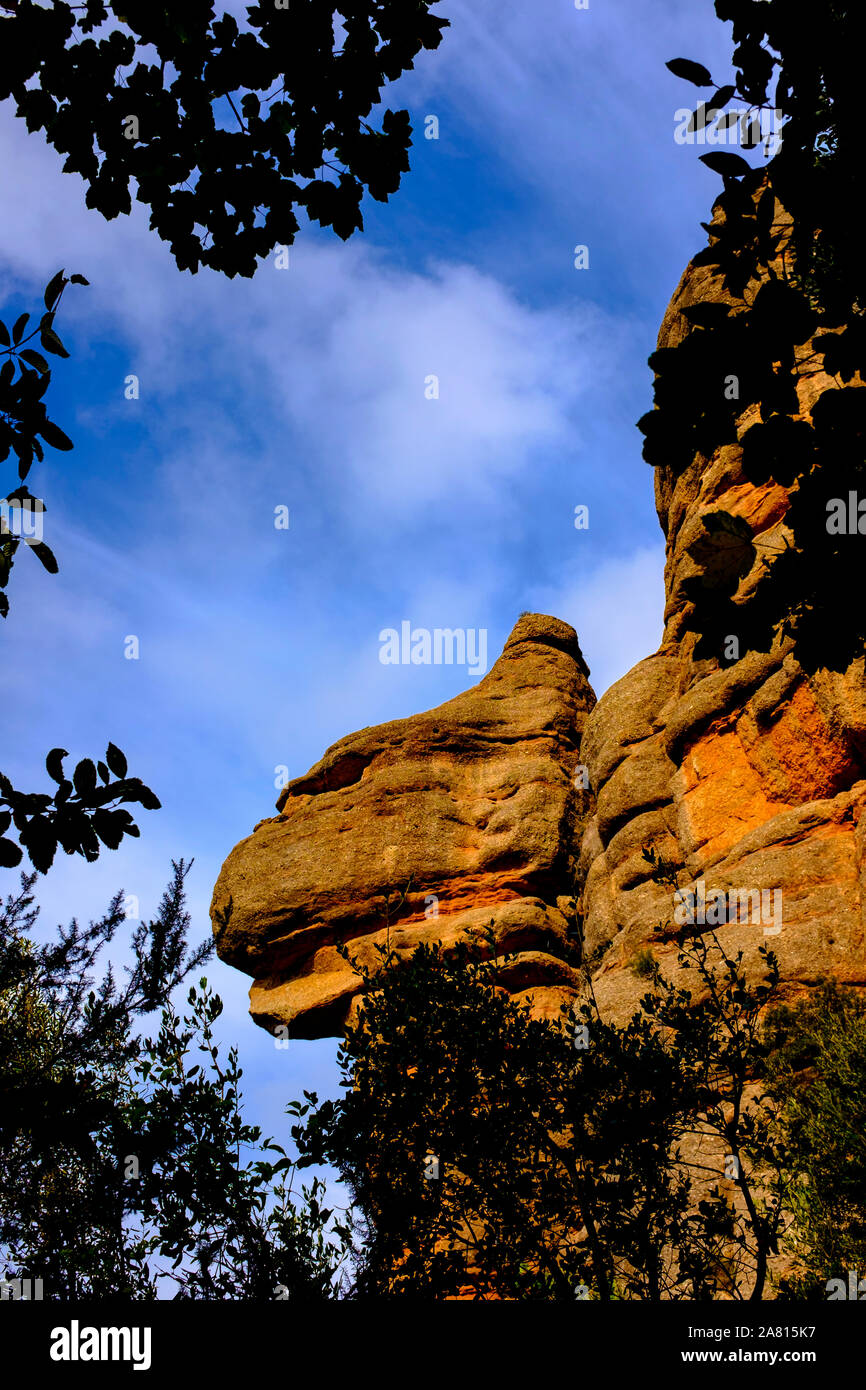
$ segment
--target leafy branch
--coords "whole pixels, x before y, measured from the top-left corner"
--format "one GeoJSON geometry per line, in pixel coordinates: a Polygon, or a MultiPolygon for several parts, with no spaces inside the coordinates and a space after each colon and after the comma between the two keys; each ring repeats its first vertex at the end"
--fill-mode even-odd
{"type": "Polygon", "coordinates": [[[7,617],[9,609],[8,596],[4,593],[19,544],[23,538],[49,573],[57,573],[57,562],[50,548],[40,539],[26,537],[21,526],[17,535],[9,526],[6,513],[25,510],[45,512],[44,502],[32,495],[24,484],[34,462],[44,460],[43,442],[58,450],[68,451],[74,448],[72,442],[61,428],[49,418],[43,399],[51,380],[51,368],[45,356],[28,344],[38,335],[44,352],[65,358],[70,356],[55,328],[55,318],[66,287],[70,283],[88,285],[88,281],[80,273],[68,276],[60,269],[49,282],[43,296],[45,309],[35,326],[25,333],[32,315],[23,312],[10,328],[0,319],[0,462],[7,459],[12,450],[17,457],[18,486],[0,500],[0,604],[0,616],[7,617]]]}
{"type": "Polygon", "coordinates": [[[108,743],[104,760],[95,763],[87,757],[78,762],[70,779],[65,776],[63,763],[68,754],[65,749],[53,748],[46,758],[47,773],[58,785],[55,794],[17,792],[7,777],[0,772],[0,867],[13,867],[20,863],[24,849],[35,869],[44,874],[52,865],[58,845],[68,854],[80,854],[90,863],[98,858],[101,845],[116,850],[125,835],[138,837],[140,832],[123,803],[137,803],[147,810],[159,809],[161,804],[155,794],[138,778],[127,777],[127,757],[112,743],[108,743]],[[5,835],[13,824],[17,832],[19,844],[5,835]]]}

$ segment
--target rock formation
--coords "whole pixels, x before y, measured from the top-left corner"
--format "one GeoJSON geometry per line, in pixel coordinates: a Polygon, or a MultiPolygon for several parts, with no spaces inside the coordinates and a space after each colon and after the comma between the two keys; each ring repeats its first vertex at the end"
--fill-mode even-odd
{"type": "Polygon", "coordinates": [[[476,687],[433,710],[355,733],[335,744],[307,775],[288,783],[279,796],[276,817],[263,821],[229,856],[215,888],[212,912],[220,957],[256,977],[250,993],[252,1015],[264,1028],[286,1023],[294,1037],[318,1037],[341,1030],[360,979],[335,949],[346,941],[354,957],[374,965],[376,945],[387,942],[400,955],[424,941],[452,941],[470,931],[491,928],[502,951],[514,954],[502,983],[551,1014],[578,988],[578,973],[560,958],[560,948],[574,923],[574,856],[590,801],[575,775],[581,734],[595,699],[574,630],[555,618],[526,615],[518,621],[499,660],[476,687]]]}
{"type": "MultiPolygon", "coordinates": [[[[765,553],[784,544],[788,491],[773,483],[757,487],[744,476],[740,446],[730,445],[680,471],[656,468],[656,502],[667,543],[665,629],[661,646],[595,701],[574,631],[555,617],[522,616],[495,666],[477,686],[434,710],[353,734],[333,746],[310,772],[283,788],[274,817],[264,821],[229,855],[216,886],[212,908],[219,956],[254,976],[250,1012],[266,1028],[285,1022],[296,1037],[338,1034],[350,1012],[358,978],[335,950],[343,940],[367,960],[386,938],[399,953],[427,940],[449,941],[492,922],[498,944],[517,955],[502,982],[549,1017],[581,988],[578,973],[559,956],[569,936],[580,938],[601,1010],[625,1018],[646,987],[631,968],[639,950],[650,947],[668,974],[676,974],[672,892],[653,882],[642,851],[650,846],[680,869],[680,882],[723,891],[781,893],[781,931],[767,915],[721,926],[726,944],[754,963],[765,940],[777,953],[786,987],[796,991],[823,974],[866,984],[864,841],[866,834],[866,689],[862,659],[844,672],[805,673],[784,641],[767,653],[748,652],[732,665],[696,657],[683,583],[701,570],[694,545],[706,513],[720,509],[746,520],[765,553]],[[588,768],[589,790],[575,772],[588,768]]],[[[707,266],[692,264],[682,278],[662,324],[659,346],[674,346],[693,330],[684,308],[727,299],[707,266]]],[[[820,358],[804,354],[798,389],[803,418],[827,380],[820,358]]],[[[742,413],[739,437],[757,417],[756,407],[742,413]]],[[[761,564],[758,560],[738,592],[748,594],[761,564]]],[[[786,216],[777,204],[776,223],[784,231],[786,216]]]]}
{"type": "MultiPolygon", "coordinates": [[[[630,1014],[644,988],[627,967],[638,949],[649,944],[667,976],[675,976],[676,945],[665,925],[672,917],[671,893],[652,882],[642,851],[649,846],[681,869],[680,882],[720,890],[780,892],[781,922],[728,922],[722,929],[725,946],[756,966],[758,947],[765,941],[779,958],[782,979],[792,993],[826,973],[841,981],[866,983],[864,841],[866,829],[866,683],[862,658],[843,672],[804,673],[787,641],[778,642],[768,653],[748,652],[731,666],[696,658],[683,584],[700,570],[693,550],[706,513],[721,510],[746,520],[759,547],[755,563],[734,597],[741,599],[754,590],[764,556],[784,547],[789,492],[775,483],[755,487],[743,473],[741,447],[730,444],[708,458],[698,455],[686,471],[656,468],[656,506],[666,538],[665,629],[661,646],[604,694],[587,724],[580,749],[597,803],[578,856],[586,954],[593,967],[598,1005],[616,1016],[630,1014]]],[[[706,266],[687,267],[661,325],[659,347],[676,346],[693,330],[683,311],[692,305],[732,301],[706,266]]],[[[821,357],[805,346],[799,355],[798,390],[801,419],[828,384],[821,357]]],[[[782,233],[775,269],[780,276],[790,220],[777,201],[774,228],[782,233]]],[[[737,423],[739,439],[759,417],[757,405],[743,412],[737,423]]]]}

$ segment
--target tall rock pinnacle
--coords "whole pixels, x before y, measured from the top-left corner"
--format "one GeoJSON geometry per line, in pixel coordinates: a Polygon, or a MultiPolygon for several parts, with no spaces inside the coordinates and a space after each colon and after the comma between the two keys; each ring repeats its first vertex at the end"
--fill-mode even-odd
{"type": "MultiPolygon", "coordinates": [[[[794,993],[824,975],[866,984],[866,859],[866,684],[862,657],[843,672],[823,668],[807,674],[797,662],[790,641],[777,640],[768,652],[746,652],[730,665],[697,657],[697,636],[689,627],[688,581],[713,565],[712,545],[701,541],[704,515],[720,510],[747,523],[757,546],[755,564],[741,582],[734,602],[748,598],[762,570],[762,557],[785,547],[789,490],[771,481],[759,487],[745,477],[741,445],[730,444],[678,471],[664,464],[656,469],[656,503],[667,543],[665,629],[661,646],[603,694],[587,723],[581,747],[597,807],[584,832],[578,867],[586,960],[601,1009],[625,1018],[637,1004],[646,984],[629,969],[639,949],[651,949],[668,977],[677,975],[672,892],[653,881],[642,851],[649,847],[679,870],[679,882],[694,898],[725,894],[727,914],[707,917],[730,954],[742,949],[746,966],[759,967],[759,946],[770,945],[779,961],[783,983],[794,993]],[[754,894],[766,895],[757,911],[754,894]]],[[[694,330],[686,309],[731,301],[710,267],[700,263],[687,266],[662,323],[659,348],[676,347],[694,330]]],[[[819,355],[806,345],[797,353],[800,417],[806,419],[819,393],[832,384],[819,355]]],[[[774,272],[783,279],[791,221],[777,200],[773,226],[781,234],[774,272]]],[[[744,410],[738,422],[738,439],[760,418],[758,405],[744,410]]]]}

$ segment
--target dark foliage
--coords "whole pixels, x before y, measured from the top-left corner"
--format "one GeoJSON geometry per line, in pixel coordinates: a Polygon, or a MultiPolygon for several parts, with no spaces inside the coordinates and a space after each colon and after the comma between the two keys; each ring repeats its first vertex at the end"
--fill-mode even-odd
{"type": "MultiPolygon", "coordinates": [[[[866,36],[866,12],[861,5],[830,0],[808,25],[797,7],[780,0],[716,0],[718,17],[733,21],[735,79],[708,98],[708,109],[722,110],[737,97],[755,112],[775,110],[783,120],[781,146],[762,174],[729,150],[702,155],[703,162],[724,178],[710,245],[695,261],[711,270],[731,302],[697,306],[688,312],[693,329],[680,346],[657,353],[649,360],[656,376],[654,409],[640,421],[646,461],[674,475],[725,446],[742,443],[744,473],[756,485],[775,482],[794,491],[786,518],[794,539],[780,554],[764,554],[759,580],[748,600],[734,600],[738,584],[754,563],[753,539],[745,523],[719,515],[699,543],[711,562],[707,573],[686,583],[686,596],[694,605],[687,622],[701,636],[696,654],[726,662],[725,639],[734,634],[745,649],[766,651],[780,637],[794,640],[797,657],[808,670],[824,664],[842,670],[866,649],[866,621],[846,599],[860,590],[866,517],[840,528],[836,504],[866,497],[866,451],[864,443],[866,344],[866,264],[859,244],[856,208],[862,179],[857,112],[860,56],[866,36]],[[802,419],[799,391],[822,362],[833,379],[802,419]],[[777,199],[793,219],[790,245],[779,270],[778,253],[785,230],[775,217],[777,199]],[[760,419],[738,440],[737,421],[748,406],[757,406],[760,419]],[[846,603],[846,621],[839,622],[840,603],[846,603]]],[[[717,86],[708,70],[685,59],[668,64],[675,74],[712,90],[717,86]]]]}
{"type": "Polygon", "coordinates": [[[407,111],[384,110],[375,125],[367,121],[385,86],[411,67],[420,50],[437,48],[447,22],[429,14],[431,0],[345,0],[338,12],[322,0],[279,0],[249,6],[244,25],[204,0],[188,0],[181,6],[134,0],[108,5],[92,0],[76,6],[57,0],[47,6],[18,0],[2,23],[0,99],[11,97],[30,131],[40,130],[65,158],[64,171],[81,173],[87,185],[87,203],[108,218],[130,211],[132,193],[150,209],[150,226],[168,243],[180,268],[196,271],[201,264],[230,275],[253,275],[257,261],[278,245],[291,245],[299,226],[295,208],[344,239],[363,226],[360,205],[365,190],[381,202],[395,192],[408,165],[411,128],[407,111]]]}
{"type": "Polygon", "coordinates": [[[827,980],[809,998],[775,1010],[768,1023],[767,1038],[769,1052],[764,1084],[779,1106],[782,1138],[792,1171],[790,1205],[794,1219],[785,1244],[794,1264],[780,1282],[781,1297],[827,1299],[829,1280],[840,1279],[847,1293],[849,1273],[866,1269],[866,1001],[859,992],[827,980]]]}
{"type": "Polygon", "coordinates": [[[138,803],[146,809],[159,809],[161,804],[155,794],[137,778],[127,777],[127,761],[120,749],[109,742],[104,761],[80,760],[69,780],[65,775],[63,765],[67,750],[53,749],[47,756],[46,767],[50,776],[58,785],[55,793],[22,793],[13,788],[8,778],[0,773],[0,867],[14,867],[21,861],[23,847],[35,868],[45,874],[53,862],[58,845],[68,854],[81,854],[89,863],[98,858],[101,846],[116,850],[125,835],[139,837],[139,829],[122,803],[138,803]],[[5,836],[11,825],[17,830],[20,846],[5,836]]]}
{"type": "MultiPolygon", "coordinates": [[[[495,942],[419,948],[405,964],[382,948],[382,966],[374,972],[355,965],[363,978],[362,1011],[340,1049],[345,1098],[317,1105],[292,1132],[304,1164],[334,1163],[353,1196],[356,1239],[355,1296],[681,1299],[725,1297],[761,1299],[767,1286],[769,1258],[777,1249],[787,1177],[773,1128],[774,1106],[746,1089],[766,1053],[757,1022],[779,986],[776,962],[764,948],[765,977],[747,982],[741,956],[728,958],[714,932],[700,936],[692,927],[681,934],[679,966],[694,973],[693,988],[675,988],[652,964],[642,1008],[623,1028],[602,1020],[592,998],[559,1022],[534,1019],[496,984],[495,942]],[[703,1159],[708,1138],[715,1145],[716,1169],[703,1159]],[[731,1181],[718,1181],[723,1154],[731,1181]]],[[[661,881],[671,878],[668,866],[654,864],[661,881]]]]}
{"type": "Polygon", "coordinates": [[[321,1205],[321,1184],[302,1189],[302,1207],[296,1211],[285,1178],[291,1164],[284,1150],[243,1120],[236,1049],[222,1063],[212,1030],[223,1006],[203,981],[188,993],[189,1013],[181,1020],[168,997],[212,953],[212,942],[188,949],[184,881],[190,865],[180,860],[153,921],[137,923],[131,938],[133,961],[120,988],[110,965],[94,988],[93,969],[124,921],[119,893],[102,919],[84,928],[74,921],[45,946],[31,939],[37,913],[31,895],[36,875],[22,875],[21,888],[0,910],[0,1252],[9,1278],[42,1278],[45,1297],[56,1299],[116,1296],[149,1299],[164,1295],[168,1279],[182,1298],[271,1300],[332,1297],[340,1249],[324,1235],[332,1213],[321,1205]],[[159,1034],[142,1038],[135,1029],[140,1019],[160,1011],[159,1034]]]}
{"type": "MultiPolygon", "coordinates": [[[[72,450],[73,444],[63,430],[49,419],[43,399],[52,378],[48,360],[30,344],[38,334],[43,351],[64,357],[69,355],[56,331],[55,318],[67,283],[87,284],[86,278],[77,274],[67,277],[62,270],[52,277],[44,292],[45,312],[41,314],[37,324],[27,332],[30,314],[22,313],[10,328],[0,320],[0,461],[5,461],[13,450],[18,460],[18,484],[0,502],[10,514],[27,515],[31,529],[36,530],[35,519],[46,511],[43,499],[33,497],[25,483],[34,461],[44,459],[44,443],[63,451],[72,450]]],[[[49,573],[56,573],[58,568],[53,551],[38,537],[28,537],[26,525],[10,526],[6,516],[0,515],[0,617],[8,616],[9,602],[5,591],[18,547],[24,540],[49,573]]]]}

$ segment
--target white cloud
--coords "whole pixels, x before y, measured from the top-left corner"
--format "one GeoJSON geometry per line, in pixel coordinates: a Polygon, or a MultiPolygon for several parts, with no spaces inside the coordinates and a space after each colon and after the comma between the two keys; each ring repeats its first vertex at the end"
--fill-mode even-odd
{"type": "Polygon", "coordinates": [[[656,546],[642,547],[629,555],[608,560],[577,577],[571,574],[564,576],[561,584],[529,591],[533,606],[562,618],[576,629],[581,648],[591,668],[591,682],[598,697],[641,659],[657,650],[662,635],[664,599],[664,545],[660,539],[656,546]]]}
{"type": "Polygon", "coordinates": [[[283,380],[291,419],[318,437],[325,454],[353,475],[357,488],[384,512],[404,516],[437,499],[476,495],[494,504],[497,488],[524,468],[532,453],[555,444],[575,446],[574,406],[591,386],[609,385],[616,335],[602,314],[580,309],[530,309],[489,276],[467,266],[435,265],[427,275],[383,273],[370,257],[359,258],[344,282],[347,297],[324,352],[286,364],[283,380]]]}
{"type": "MultiPolygon", "coordinates": [[[[84,207],[80,179],[58,174],[58,157],[9,115],[0,127],[0,156],[12,184],[41,184],[48,191],[19,198],[10,209],[2,252],[13,275],[38,289],[58,263],[84,270],[92,284],[64,306],[64,320],[127,343],[130,369],[140,375],[142,399],[134,408],[164,449],[163,471],[175,485],[175,502],[186,497],[200,511],[204,484],[215,507],[230,507],[239,490],[239,464],[245,450],[256,453],[252,478],[268,476],[259,441],[243,437],[243,416],[282,416],[293,471],[327,469],[338,506],[364,505],[380,516],[405,520],[433,501],[481,502],[494,509],[506,502],[501,488],[545,448],[575,448],[581,402],[614,390],[626,329],[597,308],[574,301],[546,309],[525,304],[494,277],[468,265],[439,261],[420,270],[396,269],[368,242],[344,246],[310,235],[294,248],[289,271],[264,262],[253,282],[227,282],[205,270],[196,277],[178,274],[165,247],[145,230],[142,210],[110,224],[84,207]],[[431,376],[438,378],[438,400],[424,396],[431,376]],[[172,408],[162,432],[153,408],[172,408]]],[[[282,473],[274,447],[270,470],[275,484],[282,473]]],[[[122,418],[121,380],[112,417],[122,418]]]]}

